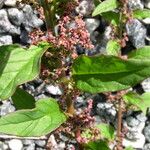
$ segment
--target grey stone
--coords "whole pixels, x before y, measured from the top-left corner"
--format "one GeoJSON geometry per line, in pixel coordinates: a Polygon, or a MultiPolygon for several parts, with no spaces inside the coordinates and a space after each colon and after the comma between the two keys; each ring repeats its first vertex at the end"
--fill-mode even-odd
{"type": "Polygon", "coordinates": [[[11,44],[13,43],[12,36],[8,35],[4,35],[0,36],[0,45],[4,45],[11,44]]]}
{"type": "Polygon", "coordinates": [[[44,147],[46,145],[46,141],[44,140],[36,140],[35,143],[37,145],[40,147],[44,147]]]}
{"type": "Polygon", "coordinates": [[[10,23],[9,19],[8,18],[7,13],[5,9],[1,9],[0,12],[0,34],[6,33],[10,33],[10,34],[14,35],[18,34],[16,35],[20,34],[20,27],[16,27],[10,23]]]}
{"type": "Polygon", "coordinates": [[[117,112],[116,111],[116,110],[112,108],[107,110],[107,114],[110,114],[111,116],[115,117],[117,112]]]}
{"type": "Polygon", "coordinates": [[[23,150],[35,150],[35,143],[33,143],[28,146],[23,147],[23,150]]]}
{"type": "Polygon", "coordinates": [[[39,78],[38,78],[32,82],[36,83],[34,84],[41,85],[43,82],[43,80],[39,78]]]}
{"type": "Polygon", "coordinates": [[[26,83],[24,85],[27,92],[33,95],[34,95],[35,89],[35,88],[32,84],[26,83]]]}
{"type": "Polygon", "coordinates": [[[39,94],[46,92],[44,90],[46,83],[44,82],[42,83],[35,89],[35,93],[36,95],[39,94]]]}
{"type": "Polygon", "coordinates": [[[127,125],[131,127],[133,127],[138,126],[140,122],[138,122],[140,121],[130,116],[126,118],[127,125]]]}
{"type": "Polygon", "coordinates": [[[36,14],[34,14],[32,7],[29,5],[25,5],[22,10],[23,10],[24,15],[24,19],[23,24],[25,28],[28,32],[31,32],[33,28],[37,28],[41,26],[42,24],[43,26],[43,21],[42,20],[38,18],[36,14]]]}
{"type": "Polygon", "coordinates": [[[0,0],[0,9],[3,7],[4,3],[5,0],[0,0]]]}
{"type": "Polygon", "coordinates": [[[5,143],[1,141],[0,142],[0,150],[8,150],[8,145],[5,143]]]}
{"type": "Polygon", "coordinates": [[[127,139],[132,140],[137,140],[138,139],[138,135],[139,133],[135,131],[129,131],[128,133],[127,131],[126,137],[127,139]]]}
{"type": "Polygon", "coordinates": [[[55,138],[53,134],[51,136],[50,134],[49,141],[51,144],[51,150],[55,150],[58,149],[58,145],[55,138]]]}
{"type": "Polygon", "coordinates": [[[145,143],[145,138],[143,134],[140,133],[136,136],[139,137],[135,140],[130,140],[126,138],[123,139],[123,146],[126,147],[130,146],[134,148],[141,149],[142,149],[145,143]]]}
{"type": "Polygon", "coordinates": [[[45,98],[48,98],[45,94],[41,94],[35,97],[36,101],[37,100],[45,98]]]}
{"type": "Polygon", "coordinates": [[[147,118],[143,113],[139,113],[141,114],[136,115],[136,117],[140,122],[144,122],[148,119],[147,118]]]}
{"type": "Polygon", "coordinates": [[[8,143],[10,150],[22,150],[23,146],[22,142],[20,142],[22,141],[17,139],[13,139],[8,142],[8,143]]]}
{"type": "Polygon", "coordinates": [[[148,144],[145,144],[143,150],[150,150],[150,143],[146,143],[148,144]]]}
{"type": "Polygon", "coordinates": [[[16,8],[11,8],[7,10],[8,12],[8,16],[10,21],[15,25],[20,26],[24,19],[24,17],[23,12],[19,10],[16,8]]]}
{"type": "Polygon", "coordinates": [[[113,105],[112,103],[105,103],[104,107],[107,109],[111,108],[113,105]]]}
{"type": "Polygon", "coordinates": [[[71,144],[67,144],[67,150],[76,150],[75,146],[71,144]]]}
{"type": "Polygon", "coordinates": [[[60,142],[58,145],[58,149],[60,150],[64,150],[66,146],[67,145],[63,142],[60,142]]]}
{"type": "Polygon", "coordinates": [[[150,24],[150,17],[148,18],[146,18],[142,20],[142,22],[148,25],[150,24]]]}
{"type": "MultiPolygon", "coordinates": [[[[140,122],[140,123],[137,128],[137,130],[139,133],[143,133],[143,130],[145,126],[145,122],[140,122]]],[[[135,126],[135,128],[136,128],[136,127],[135,126]]]]}
{"type": "Polygon", "coordinates": [[[140,48],[145,46],[146,30],[146,29],[141,22],[136,19],[131,20],[133,21],[127,23],[126,25],[126,29],[129,36],[129,38],[132,43],[136,48],[140,48]]]}
{"type": "Polygon", "coordinates": [[[34,143],[34,140],[23,140],[23,144],[26,145],[30,145],[34,143]]]}
{"type": "Polygon", "coordinates": [[[144,134],[147,141],[150,142],[150,125],[149,125],[145,127],[144,130],[144,134]]]}
{"type": "Polygon", "coordinates": [[[111,103],[98,103],[97,106],[96,110],[97,114],[107,121],[108,122],[115,123],[116,113],[117,113],[115,109],[112,105],[111,103]]]}
{"type": "Polygon", "coordinates": [[[13,7],[17,5],[16,4],[17,0],[5,0],[4,4],[7,6],[13,7]]]}
{"type": "MultiPolygon", "coordinates": [[[[77,27],[76,23],[77,22],[73,21],[67,24],[66,25],[68,29],[76,29],[77,27]]],[[[58,29],[59,31],[59,28],[58,29]]]]}
{"type": "Polygon", "coordinates": [[[97,125],[103,122],[102,121],[102,120],[100,116],[99,115],[95,115],[97,116],[94,116],[95,120],[95,124],[97,124],[97,125]]]}
{"type": "Polygon", "coordinates": [[[143,130],[145,126],[145,122],[141,122],[137,125],[139,126],[132,126],[132,127],[128,125],[126,120],[123,120],[123,126],[128,129],[128,131],[132,132],[143,133],[143,130]]]}
{"type": "Polygon", "coordinates": [[[69,141],[69,138],[63,134],[59,134],[59,137],[61,141],[65,142],[69,141]]]}
{"type": "Polygon", "coordinates": [[[54,95],[62,95],[62,89],[59,89],[61,88],[57,85],[46,85],[45,90],[47,93],[54,95]]]}
{"type": "Polygon", "coordinates": [[[108,41],[111,37],[112,29],[112,27],[111,26],[107,26],[104,33],[104,37],[102,37],[108,41]]]}
{"type": "Polygon", "coordinates": [[[0,11],[0,33],[5,33],[9,31],[10,29],[11,24],[7,16],[7,14],[6,10],[2,9],[0,11]]]}
{"type": "Polygon", "coordinates": [[[77,96],[76,100],[75,101],[75,105],[78,109],[79,108],[86,106],[86,102],[84,98],[80,96],[77,96]]]}
{"type": "Polygon", "coordinates": [[[36,150],[45,150],[47,149],[41,148],[36,148],[36,150]]]}
{"type": "Polygon", "coordinates": [[[82,0],[79,5],[79,6],[75,8],[77,9],[75,9],[77,13],[83,15],[83,16],[87,16],[91,14],[94,8],[94,5],[93,0],[82,0]]]}
{"type": "MultiPolygon", "coordinates": [[[[111,26],[107,26],[105,29],[104,33],[102,34],[104,35],[98,35],[98,37],[94,37],[93,39],[93,37],[91,38],[94,43],[95,41],[95,46],[93,50],[89,51],[88,50],[88,55],[92,56],[90,55],[94,55],[98,54],[96,55],[101,54],[107,54],[106,47],[106,46],[108,42],[111,38],[112,28],[111,26]]],[[[94,34],[96,32],[95,30],[94,34]]]]}
{"type": "Polygon", "coordinates": [[[100,113],[102,109],[103,111],[104,109],[104,105],[106,104],[102,103],[98,103],[97,108],[97,112],[100,113]]]}
{"type": "Polygon", "coordinates": [[[128,0],[128,4],[129,8],[134,10],[139,9],[143,9],[144,8],[144,4],[140,1],[142,0],[128,0]]]}
{"type": "Polygon", "coordinates": [[[12,35],[20,35],[21,33],[20,27],[18,27],[13,25],[12,24],[8,33],[10,33],[12,35]]]}
{"type": "Polygon", "coordinates": [[[85,19],[84,19],[86,26],[87,29],[90,34],[94,32],[99,26],[100,24],[100,20],[99,19],[91,18],[87,18],[85,19]]]}
{"type": "Polygon", "coordinates": [[[15,107],[8,101],[4,101],[2,105],[0,107],[0,115],[2,116],[15,111],[15,107]]]}
{"type": "Polygon", "coordinates": [[[82,98],[84,97],[79,96],[76,98],[76,102],[80,103],[84,103],[86,101],[82,98]]]}
{"type": "Polygon", "coordinates": [[[26,30],[22,30],[20,36],[20,40],[22,44],[30,44],[31,42],[31,40],[30,40],[28,32],[26,30]]]}
{"type": "Polygon", "coordinates": [[[148,78],[142,82],[141,83],[142,87],[145,92],[150,92],[150,78],[148,78]]]}
{"type": "Polygon", "coordinates": [[[145,0],[144,3],[145,7],[149,9],[150,9],[150,0],[145,0]]]}

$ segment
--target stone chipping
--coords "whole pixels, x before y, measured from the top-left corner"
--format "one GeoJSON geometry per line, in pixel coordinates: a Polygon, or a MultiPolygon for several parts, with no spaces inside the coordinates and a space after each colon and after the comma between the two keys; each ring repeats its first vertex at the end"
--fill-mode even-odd
{"type": "MultiPolygon", "coordinates": [[[[24,45],[30,44],[31,41],[28,35],[35,28],[39,28],[45,23],[38,17],[37,12],[34,11],[30,5],[22,5],[19,7],[16,6],[16,0],[0,0],[0,45],[12,44],[17,42],[18,43],[24,45]]],[[[89,55],[92,55],[101,53],[105,53],[106,45],[110,37],[111,29],[107,25],[105,21],[99,18],[91,18],[90,15],[94,8],[94,4],[92,0],[82,0],[79,5],[75,10],[77,14],[82,14],[88,30],[91,36],[91,40],[95,43],[95,47],[93,52],[86,51],[79,47],[78,48],[79,53],[85,53],[89,55]],[[102,31],[98,30],[103,29],[102,31]],[[99,33],[101,32],[104,34],[99,33]]],[[[128,133],[126,135],[123,140],[123,145],[126,146],[132,145],[136,150],[150,150],[150,120],[149,122],[150,112],[148,117],[141,113],[130,112],[129,114],[124,116],[123,125],[128,129],[128,133]]],[[[149,18],[146,18],[147,20],[140,21],[136,19],[132,22],[126,24],[126,28],[132,45],[136,48],[142,47],[146,45],[145,41],[148,36],[148,32],[150,32],[149,24],[150,24],[149,18]]],[[[0,150],[46,150],[45,146],[47,141],[48,140],[18,139],[0,139],[0,150]]],[[[93,113],[96,119],[96,123],[100,123],[104,121],[113,124],[116,128],[116,117],[117,113],[114,106],[106,101],[99,95],[95,103],[95,107],[93,113]]],[[[24,84],[24,87],[28,92],[33,94],[36,99],[43,98],[50,96],[56,97],[61,95],[63,91],[56,85],[48,85],[44,83],[41,79],[37,79],[31,83],[24,84]]],[[[70,144],[66,145],[65,142],[70,140],[66,137],[60,134],[61,139],[60,143],[56,140],[54,135],[52,134],[49,139],[53,147],[53,150],[63,150],[67,147],[67,150],[71,150],[75,142],[71,140],[70,144]]],[[[150,0],[129,0],[129,7],[133,9],[141,9],[146,8],[150,9],[150,0]]],[[[15,108],[10,100],[0,103],[0,116],[2,116],[15,111],[15,108]]],[[[77,97],[76,104],[75,104],[77,108],[84,108],[86,104],[85,100],[87,96],[83,96],[77,97]]],[[[141,84],[144,92],[150,92],[150,79],[145,79],[141,84]]]]}

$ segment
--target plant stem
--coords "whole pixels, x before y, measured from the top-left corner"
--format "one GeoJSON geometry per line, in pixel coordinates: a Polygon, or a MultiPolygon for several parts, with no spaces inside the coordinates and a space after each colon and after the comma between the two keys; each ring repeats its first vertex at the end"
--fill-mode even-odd
{"type": "Polygon", "coordinates": [[[121,40],[122,36],[123,30],[122,17],[122,12],[120,12],[119,17],[119,37],[121,40]]]}
{"type": "Polygon", "coordinates": [[[71,94],[68,94],[66,97],[67,113],[68,113],[68,114],[73,116],[75,112],[74,104],[72,98],[71,94]]]}
{"type": "MultiPolygon", "coordinates": [[[[117,150],[122,150],[122,111],[123,113],[122,108],[122,101],[121,97],[118,101],[118,115],[117,130],[117,150]]],[[[122,39],[123,29],[123,21],[122,23],[123,19],[123,14],[121,6],[122,8],[124,4],[122,0],[120,0],[120,4],[121,4],[120,8],[119,19],[119,24],[118,28],[119,30],[119,34],[118,32],[119,36],[118,34],[120,41],[122,39]]]]}
{"type": "Polygon", "coordinates": [[[48,1],[49,0],[40,0],[42,6],[44,10],[45,19],[46,23],[47,30],[49,31],[53,31],[54,29],[54,13],[52,8],[54,7],[51,3],[51,6],[48,1]]]}
{"type": "Polygon", "coordinates": [[[118,142],[117,146],[117,150],[122,150],[122,99],[118,99],[120,100],[117,102],[119,102],[118,115],[117,129],[117,142],[118,142]]]}

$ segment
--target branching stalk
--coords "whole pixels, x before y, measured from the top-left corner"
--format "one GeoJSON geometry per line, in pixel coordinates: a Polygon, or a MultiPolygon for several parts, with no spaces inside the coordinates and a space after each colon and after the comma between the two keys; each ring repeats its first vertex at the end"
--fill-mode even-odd
{"type": "Polygon", "coordinates": [[[68,113],[68,114],[73,116],[75,112],[74,104],[72,98],[71,94],[68,94],[66,97],[67,113],[68,113]]]}
{"type": "Polygon", "coordinates": [[[118,116],[117,129],[117,143],[118,141],[117,146],[117,150],[122,150],[122,99],[119,99],[119,104],[118,108],[119,106],[118,111],[118,116]]]}
{"type": "Polygon", "coordinates": [[[53,33],[54,27],[54,11],[53,13],[54,9],[53,7],[56,7],[52,5],[54,4],[49,5],[51,4],[47,1],[49,0],[40,0],[40,3],[43,8],[46,22],[46,26],[48,31],[52,31],[53,33]]]}
{"type": "MultiPolygon", "coordinates": [[[[123,113],[122,106],[122,101],[121,97],[118,101],[118,115],[117,130],[117,150],[122,150],[123,149],[122,146],[122,111],[123,113]]],[[[123,29],[123,14],[121,6],[122,8],[123,6],[124,5],[122,0],[120,0],[120,4],[121,4],[120,8],[119,21],[119,25],[118,30],[119,28],[119,34],[118,32],[119,36],[118,34],[120,41],[122,39],[123,29]]]]}

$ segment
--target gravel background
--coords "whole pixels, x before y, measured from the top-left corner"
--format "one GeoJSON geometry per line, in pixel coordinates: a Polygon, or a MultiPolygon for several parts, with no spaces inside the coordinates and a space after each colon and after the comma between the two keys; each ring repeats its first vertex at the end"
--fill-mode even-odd
{"type": "MultiPolygon", "coordinates": [[[[27,33],[31,32],[34,28],[39,28],[43,26],[44,22],[38,18],[39,15],[37,11],[32,9],[31,5],[22,4],[16,7],[16,0],[0,0],[0,45],[16,43],[23,45],[30,44],[30,40],[27,33]]],[[[76,10],[77,14],[82,14],[88,30],[91,36],[91,41],[95,44],[95,48],[90,52],[85,50],[80,47],[77,47],[77,52],[80,54],[87,53],[90,55],[102,53],[106,53],[105,49],[107,43],[110,38],[111,29],[108,25],[103,19],[99,17],[93,18],[90,15],[94,8],[93,1],[91,0],[82,0],[76,10]]],[[[123,122],[124,126],[128,128],[129,131],[123,141],[123,145],[126,146],[132,145],[136,150],[150,150],[150,110],[146,116],[140,112],[134,112],[130,111],[124,115],[123,122]]],[[[103,95],[99,94],[93,95],[86,93],[82,96],[76,98],[76,106],[78,110],[86,107],[86,100],[91,97],[94,99],[94,107],[92,112],[96,119],[96,123],[106,122],[110,123],[116,127],[116,112],[115,108],[112,104],[107,102],[103,95]]],[[[136,19],[130,24],[126,24],[126,28],[130,39],[128,46],[123,53],[127,53],[131,48],[138,48],[142,47],[146,45],[150,45],[150,15],[149,18],[140,21],[136,19]]],[[[0,138],[0,150],[44,150],[48,139],[40,140],[31,140],[27,139],[19,140],[21,139],[0,138]]],[[[58,97],[64,92],[58,86],[44,83],[41,79],[36,79],[35,81],[28,83],[24,84],[23,88],[36,97],[36,99],[48,97],[58,97]]],[[[63,149],[71,150],[77,143],[64,135],[60,134],[58,142],[52,134],[49,139],[53,146],[52,150],[65,150],[63,149]]],[[[133,9],[141,9],[146,8],[150,9],[150,0],[129,0],[129,6],[133,9]]],[[[0,115],[2,116],[8,113],[15,111],[15,108],[10,100],[0,102],[0,115]]],[[[150,78],[144,81],[140,84],[135,87],[134,90],[142,92],[150,92],[150,78]]]]}

